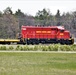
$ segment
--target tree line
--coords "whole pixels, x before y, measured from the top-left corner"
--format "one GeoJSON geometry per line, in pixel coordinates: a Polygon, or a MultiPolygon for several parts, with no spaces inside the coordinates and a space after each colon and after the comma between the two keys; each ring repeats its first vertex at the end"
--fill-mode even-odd
{"type": "Polygon", "coordinates": [[[21,29],[22,24],[23,25],[24,25],[28,26],[26,25],[32,26],[30,25],[35,26],[63,26],[71,32],[71,34],[73,34],[75,38],[76,36],[76,11],[72,12],[63,13],[61,16],[60,11],[61,10],[57,10],[57,13],[54,15],[53,16],[49,9],[45,9],[45,8],[42,10],[38,10],[38,11],[35,16],[30,15],[26,14],[19,9],[14,13],[13,12],[11,8],[9,7],[8,7],[3,11],[4,12],[0,11],[0,38],[16,38],[16,34],[19,33],[20,33],[21,29]]]}

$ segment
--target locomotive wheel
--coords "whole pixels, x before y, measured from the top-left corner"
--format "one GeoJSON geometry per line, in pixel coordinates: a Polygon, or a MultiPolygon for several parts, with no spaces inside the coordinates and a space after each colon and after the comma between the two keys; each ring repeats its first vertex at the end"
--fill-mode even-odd
{"type": "Polygon", "coordinates": [[[60,44],[64,45],[65,43],[63,39],[61,41],[60,39],[60,44]]]}
{"type": "Polygon", "coordinates": [[[45,44],[45,41],[41,41],[42,44],[45,44]]]}
{"type": "Polygon", "coordinates": [[[70,43],[70,41],[68,40],[66,40],[66,45],[69,45],[70,43]]]}

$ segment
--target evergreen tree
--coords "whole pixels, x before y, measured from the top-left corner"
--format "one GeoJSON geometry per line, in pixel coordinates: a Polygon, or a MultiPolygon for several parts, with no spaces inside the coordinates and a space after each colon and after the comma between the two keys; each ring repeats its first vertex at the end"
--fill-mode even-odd
{"type": "Polygon", "coordinates": [[[0,17],[2,17],[2,12],[0,10],[0,17]]]}
{"type": "Polygon", "coordinates": [[[43,25],[48,25],[51,18],[52,17],[50,11],[45,9],[41,10],[43,11],[38,11],[35,17],[35,19],[39,21],[41,26],[42,25],[45,26],[43,25]]]}
{"type": "Polygon", "coordinates": [[[57,26],[60,26],[61,25],[61,21],[60,10],[57,10],[57,12],[55,16],[57,21],[57,26]]]}
{"type": "Polygon", "coordinates": [[[13,14],[13,13],[10,7],[8,7],[4,10],[4,14],[13,14]]]}
{"type": "Polygon", "coordinates": [[[19,16],[23,17],[24,15],[24,13],[19,9],[15,12],[15,16],[19,16]]]}

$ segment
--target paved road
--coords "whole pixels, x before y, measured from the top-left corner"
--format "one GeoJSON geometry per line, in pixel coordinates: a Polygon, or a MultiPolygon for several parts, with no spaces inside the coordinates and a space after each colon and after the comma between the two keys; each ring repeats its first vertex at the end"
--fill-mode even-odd
{"type": "Polygon", "coordinates": [[[17,53],[25,53],[23,52],[28,53],[76,53],[76,51],[0,51],[1,52],[14,53],[12,52],[17,53]]]}
{"type": "Polygon", "coordinates": [[[76,38],[74,38],[74,44],[76,44],[76,38]]]}

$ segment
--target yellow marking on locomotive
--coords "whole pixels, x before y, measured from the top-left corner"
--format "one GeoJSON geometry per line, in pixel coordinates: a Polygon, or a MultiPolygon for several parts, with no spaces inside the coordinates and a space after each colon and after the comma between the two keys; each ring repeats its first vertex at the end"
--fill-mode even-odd
{"type": "Polygon", "coordinates": [[[41,31],[36,31],[36,33],[41,33],[41,31]]]}
{"type": "Polygon", "coordinates": [[[60,33],[61,36],[65,34],[61,33],[60,33]]]}
{"type": "Polygon", "coordinates": [[[46,31],[42,31],[42,33],[46,33],[46,31]]]}
{"type": "Polygon", "coordinates": [[[51,33],[51,31],[36,31],[36,33],[51,33]]]}
{"type": "Polygon", "coordinates": [[[51,31],[47,31],[47,33],[51,33],[51,31]]]}

